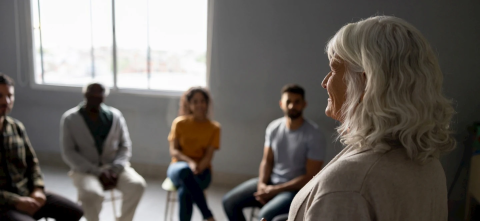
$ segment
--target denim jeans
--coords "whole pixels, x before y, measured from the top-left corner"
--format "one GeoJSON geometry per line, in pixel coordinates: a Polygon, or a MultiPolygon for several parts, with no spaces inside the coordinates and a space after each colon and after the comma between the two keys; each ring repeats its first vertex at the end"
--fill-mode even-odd
{"type": "Polygon", "coordinates": [[[172,181],[177,188],[179,204],[179,213],[180,221],[190,221],[193,213],[193,202],[197,205],[202,214],[204,219],[210,218],[213,216],[207,204],[205,196],[203,191],[208,187],[211,181],[211,173],[210,169],[206,169],[200,174],[194,175],[192,171],[186,162],[177,162],[170,165],[167,171],[167,175],[172,181]]]}
{"type": "Polygon", "coordinates": [[[232,221],[244,221],[246,220],[243,213],[243,208],[254,207],[261,207],[258,218],[264,218],[268,221],[273,220],[276,216],[290,212],[289,211],[290,205],[297,191],[291,192],[282,192],[269,201],[264,205],[257,201],[253,195],[257,190],[258,178],[254,178],[243,183],[236,187],[225,195],[223,199],[223,206],[229,220],[232,221]]]}

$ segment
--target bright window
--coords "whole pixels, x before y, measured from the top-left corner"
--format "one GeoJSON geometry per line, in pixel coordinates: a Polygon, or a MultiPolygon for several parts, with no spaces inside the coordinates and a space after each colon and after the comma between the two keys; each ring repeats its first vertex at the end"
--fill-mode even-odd
{"type": "Polygon", "coordinates": [[[72,86],[81,86],[92,81],[100,81],[114,88],[125,89],[136,89],[170,91],[183,91],[193,86],[205,86],[207,78],[207,22],[208,0],[42,0],[32,0],[34,44],[34,79],[37,84],[72,86]]]}

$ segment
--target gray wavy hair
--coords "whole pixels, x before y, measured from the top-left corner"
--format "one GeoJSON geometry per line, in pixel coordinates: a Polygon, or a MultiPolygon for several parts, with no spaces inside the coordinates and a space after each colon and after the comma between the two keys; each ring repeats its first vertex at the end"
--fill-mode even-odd
{"type": "Polygon", "coordinates": [[[442,93],[443,76],[437,59],[430,45],[420,32],[414,26],[399,18],[388,16],[376,16],[354,23],[347,24],[339,30],[327,45],[326,51],[330,60],[341,58],[346,65],[345,81],[347,86],[346,99],[341,112],[344,120],[337,130],[339,138],[344,145],[362,149],[372,148],[378,152],[384,152],[395,146],[400,146],[406,149],[408,156],[413,160],[423,163],[430,158],[438,158],[442,153],[450,151],[455,147],[455,143],[450,126],[454,110],[450,101],[442,93]],[[362,77],[365,72],[366,80],[362,77]]]}

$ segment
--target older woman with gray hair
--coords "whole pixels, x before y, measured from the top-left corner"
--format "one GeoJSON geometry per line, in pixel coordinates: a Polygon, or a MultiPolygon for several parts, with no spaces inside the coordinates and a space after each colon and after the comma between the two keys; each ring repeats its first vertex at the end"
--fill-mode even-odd
{"type": "Polygon", "coordinates": [[[328,43],[327,48],[331,71],[326,76],[322,84],[329,96],[326,115],[342,123],[337,129],[339,139],[346,147],[297,194],[290,208],[289,221],[306,220],[390,220],[423,220],[447,220],[447,191],[445,174],[438,158],[441,154],[454,149],[455,141],[451,134],[450,123],[454,111],[450,101],[446,99],[442,93],[443,77],[435,54],[428,42],[416,28],[402,19],[388,16],[378,16],[343,26],[328,43]]]}

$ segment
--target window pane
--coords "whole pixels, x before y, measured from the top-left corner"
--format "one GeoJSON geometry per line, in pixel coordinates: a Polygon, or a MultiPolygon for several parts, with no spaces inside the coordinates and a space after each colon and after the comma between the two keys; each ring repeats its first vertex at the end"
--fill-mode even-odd
{"type": "Polygon", "coordinates": [[[32,2],[35,54],[35,83],[42,83],[60,85],[83,85],[93,80],[92,78],[109,86],[113,86],[112,56],[112,39],[111,0],[81,1],[41,0],[38,6],[38,0],[33,0],[32,2]],[[41,40],[43,47],[43,63],[45,74],[45,82],[42,82],[41,73],[40,32],[38,27],[41,27],[41,40]],[[37,14],[40,6],[40,16],[37,14]],[[94,48],[92,53],[92,43],[94,48]]]}
{"type": "Polygon", "coordinates": [[[90,10],[89,1],[75,1],[53,0],[41,0],[39,6],[41,11],[40,15],[43,49],[43,59],[45,83],[49,84],[72,85],[80,85],[84,84],[90,80],[92,75],[91,49],[90,10]]]}
{"type": "Polygon", "coordinates": [[[163,90],[185,90],[193,86],[206,86],[206,60],[207,38],[207,16],[208,0],[149,0],[149,26],[151,53],[151,88],[163,90]]]}
{"type": "Polygon", "coordinates": [[[40,25],[39,21],[38,8],[38,2],[37,0],[33,0],[31,1],[32,5],[32,24],[33,32],[34,44],[33,42],[34,48],[34,77],[35,83],[41,84],[42,82],[41,54],[40,33],[40,29],[39,31],[40,25]]]}
{"type": "Polygon", "coordinates": [[[148,89],[147,68],[147,49],[148,45],[147,40],[147,0],[138,0],[134,1],[120,0],[115,2],[115,6],[117,53],[117,71],[118,73],[117,84],[119,88],[148,89]]]}
{"type": "MultiPolygon", "coordinates": [[[[135,1],[117,0],[115,4],[115,17],[117,53],[117,87],[122,88],[147,89],[183,91],[192,86],[206,86],[207,11],[208,0],[139,0],[135,1]]],[[[58,0],[32,0],[33,30],[34,36],[35,82],[40,83],[62,85],[83,85],[93,79],[104,83],[109,86],[113,86],[113,53],[112,0],[74,0],[70,1],[58,0]],[[42,80],[42,65],[44,72],[42,80]]]]}
{"type": "Polygon", "coordinates": [[[94,52],[95,81],[98,81],[104,83],[108,86],[113,88],[113,60],[112,62],[113,55],[112,46],[113,48],[112,15],[112,4],[111,0],[91,0],[92,5],[91,9],[92,15],[93,42],[94,52]]]}

